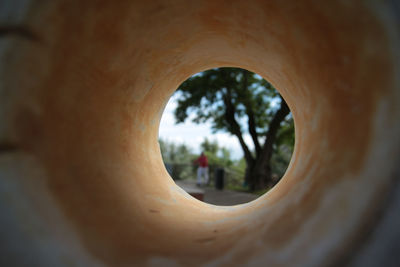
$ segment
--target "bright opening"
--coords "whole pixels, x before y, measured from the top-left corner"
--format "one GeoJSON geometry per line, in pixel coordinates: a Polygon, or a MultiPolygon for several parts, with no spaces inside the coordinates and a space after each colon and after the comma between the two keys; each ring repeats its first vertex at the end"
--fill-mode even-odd
{"type": "Polygon", "coordinates": [[[181,84],[169,101],[162,117],[159,134],[159,141],[163,159],[167,170],[176,183],[194,197],[211,204],[220,205],[234,205],[252,201],[269,190],[278,183],[284,174],[290,161],[294,146],[294,122],[290,111],[286,103],[273,86],[259,75],[240,68],[216,68],[195,74],[181,84]]]}

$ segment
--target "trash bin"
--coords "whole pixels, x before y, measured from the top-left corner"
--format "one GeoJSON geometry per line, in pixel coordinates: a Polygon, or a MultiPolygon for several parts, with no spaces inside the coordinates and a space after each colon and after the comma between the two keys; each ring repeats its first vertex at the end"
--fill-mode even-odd
{"type": "Polygon", "coordinates": [[[217,168],[215,172],[215,188],[218,190],[223,190],[224,186],[224,169],[222,168],[217,168]]]}

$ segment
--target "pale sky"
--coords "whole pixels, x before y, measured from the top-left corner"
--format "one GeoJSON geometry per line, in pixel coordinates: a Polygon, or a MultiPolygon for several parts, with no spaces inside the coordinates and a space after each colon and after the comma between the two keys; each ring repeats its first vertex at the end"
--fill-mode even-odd
{"type": "MultiPolygon", "coordinates": [[[[211,131],[210,123],[200,124],[192,123],[190,118],[185,121],[185,123],[175,124],[174,111],[177,105],[176,101],[177,95],[175,94],[170,99],[165,109],[161,120],[159,132],[159,137],[167,141],[174,142],[179,144],[184,143],[193,149],[193,152],[200,153],[200,145],[206,136],[210,141],[217,140],[219,145],[227,148],[231,151],[232,159],[240,159],[243,155],[243,153],[237,138],[224,132],[218,132],[214,134],[211,131]]],[[[244,138],[250,149],[252,149],[251,137],[245,134],[244,138]]]]}

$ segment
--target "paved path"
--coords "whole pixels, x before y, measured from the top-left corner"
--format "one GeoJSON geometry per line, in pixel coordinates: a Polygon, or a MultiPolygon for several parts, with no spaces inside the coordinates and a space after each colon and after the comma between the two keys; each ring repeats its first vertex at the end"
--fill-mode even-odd
{"type": "Polygon", "coordinates": [[[215,189],[211,187],[197,187],[195,180],[178,180],[180,181],[175,181],[177,184],[179,186],[189,193],[193,192],[194,194],[204,193],[204,202],[216,205],[235,205],[249,202],[257,198],[259,196],[252,194],[248,193],[225,190],[220,191],[215,189]]]}

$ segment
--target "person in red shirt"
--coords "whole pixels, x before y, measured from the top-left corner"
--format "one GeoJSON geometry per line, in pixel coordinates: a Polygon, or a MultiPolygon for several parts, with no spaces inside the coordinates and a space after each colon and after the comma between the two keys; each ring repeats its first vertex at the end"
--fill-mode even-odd
{"type": "Polygon", "coordinates": [[[204,152],[202,152],[199,158],[194,161],[194,162],[198,164],[199,166],[197,170],[197,185],[199,186],[203,185],[202,180],[203,175],[205,180],[204,184],[208,184],[209,179],[208,170],[208,160],[206,156],[205,157],[204,152]]]}

